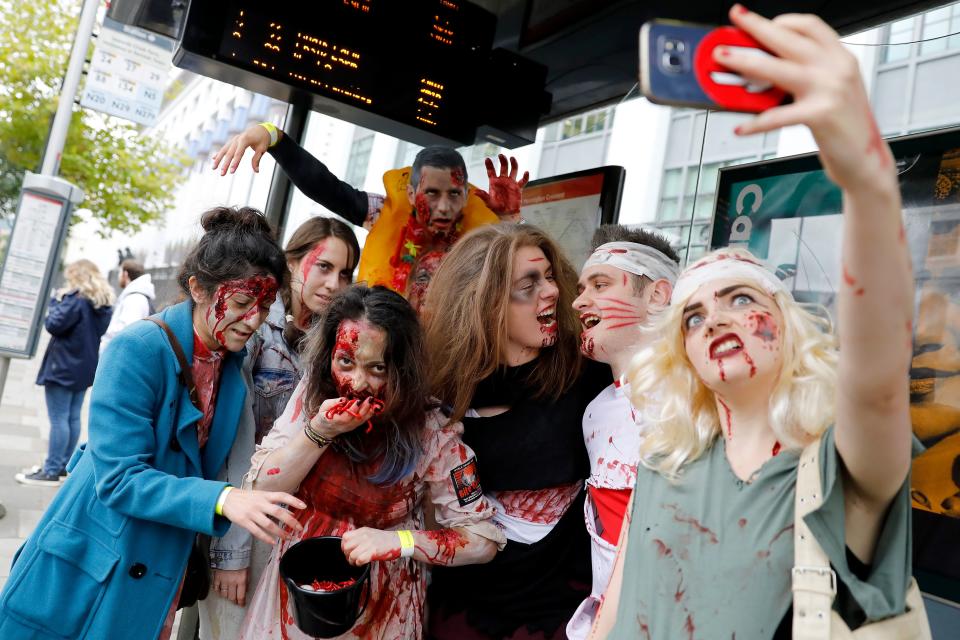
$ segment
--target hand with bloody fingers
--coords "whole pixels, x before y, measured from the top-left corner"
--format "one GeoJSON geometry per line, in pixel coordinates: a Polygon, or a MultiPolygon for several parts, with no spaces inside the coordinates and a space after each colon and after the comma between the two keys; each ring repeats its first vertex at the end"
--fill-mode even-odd
{"type": "Polygon", "coordinates": [[[348,561],[351,565],[359,566],[375,561],[395,560],[401,556],[401,546],[399,537],[396,531],[386,531],[365,527],[345,532],[342,538],[341,548],[348,561]]]}
{"type": "Polygon", "coordinates": [[[342,434],[350,432],[370,420],[382,410],[383,403],[374,397],[368,397],[362,400],[354,398],[335,398],[326,400],[322,403],[318,412],[310,421],[310,429],[326,438],[332,439],[342,434]]]}
{"type": "Polygon", "coordinates": [[[235,489],[228,492],[222,507],[222,513],[225,518],[247,530],[257,538],[268,544],[274,544],[278,538],[291,539],[293,531],[302,531],[302,527],[292,514],[284,506],[300,509],[306,508],[306,504],[289,493],[235,489]]]}
{"type": "Polygon", "coordinates": [[[213,169],[217,170],[219,166],[221,177],[228,172],[233,173],[237,170],[245,152],[248,148],[253,150],[252,165],[254,172],[259,172],[260,159],[270,146],[270,134],[267,129],[259,124],[254,124],[239,134],[230,138],[213,157],[213,169]]]}
{"type": "Polygon", "coordinates": [[[844,189],[868,188],[884,173],[888,180],[895,180],[894,163],[889,149],[879,133],[860,74],[856,58],[846,50],[835,31],[815,15],[785,14],[770,20],[737,4],[730,9],[730,17],[734,25],[757,40],[772,56],[755,55],[734,47],[718,46],[713,53],[715,60],[730,70],[752,79],[770,82],[793,95],[793,102],[766,110],[735,130],[738,135],[747,135],[770,131],[791,125],[803,124],[809,127],[819,147],[821,159],[829,177],[844,189]]]}
{"type": "Polygon", "coordinates": [[[525,171],[521,179],[517,181],[518,169],[518,164],[515,157],[510,157],[510,166],[508,174],[507,159],[503,154],[499,154],[500,170],[499,176],[495,171],[493,161],[489,158],[485,159],[485,164],[489,181],[488,192],[477,188],[474,193],[495,213],[503,220],[513,222],[519,221],[522,194],[522,190],[529,180],[529,172],[525,171]]]}
{"type": "Polygon", "coordinates": [[[245,606],[245,598],[249,576],[249,568],[230,570],[213,569],[211,576],[211,589],[216,595],[236,604],[241,607],[245,606]]]}

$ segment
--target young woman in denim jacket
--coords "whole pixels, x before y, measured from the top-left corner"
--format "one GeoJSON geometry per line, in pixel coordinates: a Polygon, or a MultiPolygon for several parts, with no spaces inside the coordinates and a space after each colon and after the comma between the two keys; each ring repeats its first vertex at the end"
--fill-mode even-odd
{"type": "MultiPolygon", "coordinates": [[[[251,403],[241,420],[240,431],[230,454],[223,478],[238,486],[249,467],[254,448],[270,430],[283,411],[302,376],[301,343],[307,329],[326,309],[334,295],[351,283],[353,272],[359,259],[360,247],[350,226],[334,218],[317,216],[303,223],[292,235],[284,252],[291,277],[288,285],[281,288],[265,322],[247,344],[248,353],[244,365],[251,403]]],[[[255,585],[269,556],[270,548],[266,545],[256,544],[246,530],[233,526],[226,536],[211,540],[210,565],[212,569],[211,592],[199,605],[200,637],[204,640],[235,639],[245,614],[246,596],[251,584],[255,585]]]]}

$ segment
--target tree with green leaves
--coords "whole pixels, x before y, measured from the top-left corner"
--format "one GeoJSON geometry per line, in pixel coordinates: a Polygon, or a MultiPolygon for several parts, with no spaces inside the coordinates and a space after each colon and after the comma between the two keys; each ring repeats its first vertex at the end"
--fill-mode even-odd
{"type": "MultiPolygon", "coordinates": [[[[38,171],[76,31],[81,5],[79,0],[52,0],[48,2],[26,2],[0,0],[0,219],[10,216],[15,210],[24,170],[38,171]]],[[[107,236],[114,232],[133,233],[147,223],[159,219],[172,206],[174,190],[180,179],[182,167],[179,153],[163,141],[151,137],[135,124],[75,105],[60,165],[60,176],[84,190],[85,198],[72,222],[87,214],[98,223],[100,234],[107,236]]]]}

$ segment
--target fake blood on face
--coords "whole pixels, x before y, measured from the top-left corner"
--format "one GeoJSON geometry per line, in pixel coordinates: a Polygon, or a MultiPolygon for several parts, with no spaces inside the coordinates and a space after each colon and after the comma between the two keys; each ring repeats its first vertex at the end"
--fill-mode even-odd
{"type": "Polygon", "coordinates": [[[219,285],[214,294],[214,301],[207,311],[207,322],[211,333],[218,344],[222,347],[226,347],[225,331],[236,323],[250,321],[263,311],[262,309],[271,305],[276,297],[278,287],[276,279],[272,276],[266,275],[257,275],[244,279],[238,279],[225,282],[219,285]],[[247,296],[253,299],[245,311],[231,312],[228,307],[228,301],[237,296],[247,296]]]}

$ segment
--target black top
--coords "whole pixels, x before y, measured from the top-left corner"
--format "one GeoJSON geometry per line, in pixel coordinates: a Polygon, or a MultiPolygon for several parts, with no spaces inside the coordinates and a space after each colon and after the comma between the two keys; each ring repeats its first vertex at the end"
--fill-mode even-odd
{"type": "Polygon", "coordinates": [[[369,206],[368,194],[335,177],[325,165],[287,136],[283,135],[275,146],[269,149],[270,153],[299,190],[311,199],[355,225],[362,225],[367,218],[369,206]]]}
{"type": "Polygon", "coordinates": [[[463,440],[477,455],[481,482],[485,491],[532,490],[559,486],[587,478],[591,470],[582,432],[582,418],[586,407],[612,380],[609,366],[585,359],[581,374],[570,390],[555,401],[532,398],[525,379],[532,369],[532,364],[502,369],[478,384],[471,406],[475,408],[508,405],[510,410],[492,417],[463,419],[464,431],[463,440]]]}
{"type": "MultiPolygon", "coordinates": [[[[584,524],[583,507],[584,495],[582,491],[546,537],[530,545],[510,540],[489,564],[434,568],[428,599],[430,615],[428,637],[440,640],[468,637],[504,638],[515,634],[521,628],[546,638],[564,638],[564,627],[582,600],[589,595],[591,578],[590,540],[584,524]]],[[[508,404],[512,409],[495,417],[464,419],[464,440],[477,454],[479,477],[485,491],[542,489],[586,479],[590,471],[582,430],[582,417],[587,404],[613,380],[608,366],[585,360],[582,373],[572,387],[556,401],[531,399],[523,383],[530,366],[503,369],[478,385],[472,404],[475,408],[508,404]]]]}

